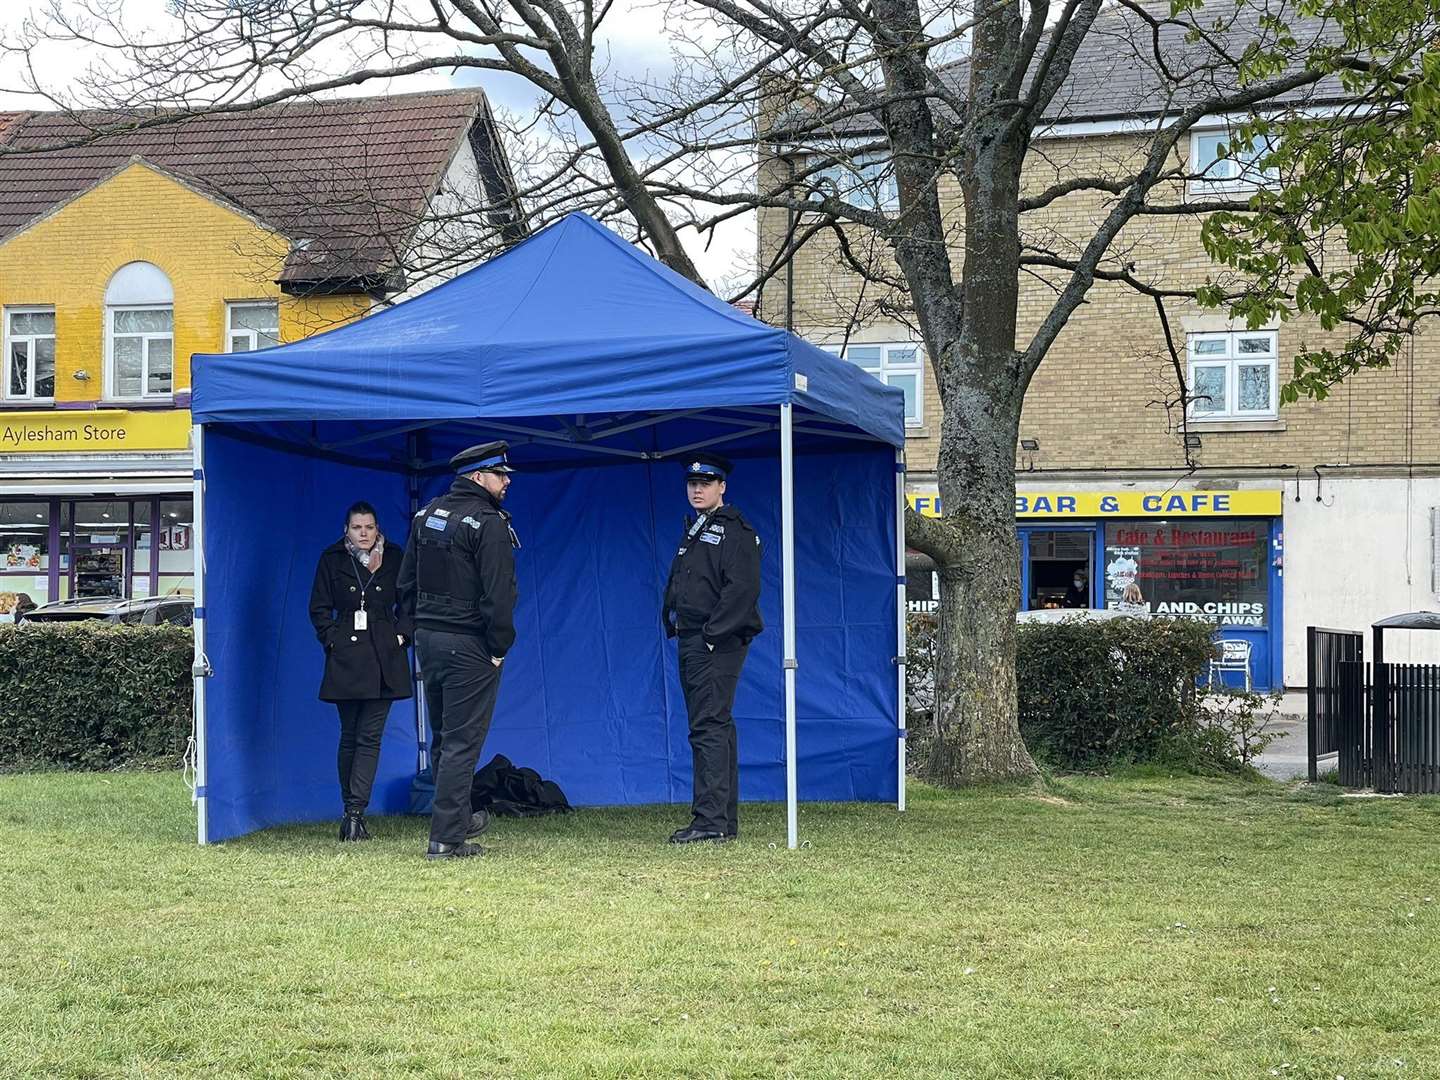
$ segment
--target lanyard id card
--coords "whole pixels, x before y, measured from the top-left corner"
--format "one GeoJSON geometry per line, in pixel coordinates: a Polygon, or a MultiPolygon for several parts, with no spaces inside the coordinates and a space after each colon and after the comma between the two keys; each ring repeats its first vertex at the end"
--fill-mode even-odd
{"type": "Polygon", "coordinates": [[[358,570],[352,560],[352,566],[360,593],[360,608],[353,613],[353,628],[357,631],[368,631],[368,614],[366,610],[366,593],[370,585],[374,580],[375,574],[371,573],[369,581],[362,581],[358,570]]]}

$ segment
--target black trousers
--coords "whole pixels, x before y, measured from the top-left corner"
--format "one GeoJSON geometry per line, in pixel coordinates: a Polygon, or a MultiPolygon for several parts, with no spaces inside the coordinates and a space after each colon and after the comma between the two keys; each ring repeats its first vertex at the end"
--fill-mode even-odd
{"type": "Polygon", "coordinates": [[[693,763],[693,827],[737,835],[739,786],[736,732],[732,711],[739,679],[749,644],[732,651],[709,651],[700,634],[682,634],[679,639],[679,670],[687,708],[693,763]]]}
{"type": "Polygon", "coordinates": [[[416,631],[416,644],[425,681],[427,708],[433,732],[431,763],[435,784],[430,833],[430,841],[452,844],[464,841],[471,814],[470,795],[477,763],[491,723],[501,674],[476,636],[421,629],[416,631]]]}
{"type": "Polygon", "coordinates": [[[384,730],[392,702],[384,699],[336,702],[341,728],[337,762],[342,801],[346,813],[362,813],[367,809],[373,785],[384,730]]]}

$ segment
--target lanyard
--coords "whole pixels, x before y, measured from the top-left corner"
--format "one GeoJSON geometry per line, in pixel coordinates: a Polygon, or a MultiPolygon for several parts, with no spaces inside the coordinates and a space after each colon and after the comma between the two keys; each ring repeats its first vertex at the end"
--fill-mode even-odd
{"type": "Polygon", "coordinates": [[[351,562],[352,570],[360,587],[360,611],[366,611],[366,594],[369,584],[373,583],[377,572],[371,572],[368,581],[362,582],[360,575],[358,559],[351,555],[351,562]]]}

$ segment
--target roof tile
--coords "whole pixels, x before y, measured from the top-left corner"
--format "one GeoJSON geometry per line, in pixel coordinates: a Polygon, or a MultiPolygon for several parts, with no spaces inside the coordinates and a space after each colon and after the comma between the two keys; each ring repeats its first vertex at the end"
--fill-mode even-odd
{"type": "Polygon", "coordinates": [[[471,89],[399,96],[295,101],[239,113],[0,113],[0,240],[138,158],[181,177],[202,192],[236,205],[292,240],[312,241],[303,258],[291,258],[280,279],[297,283],[340,273],[364,277],[382,273],[392,264],[392,249],[403,246],[439,184],[453,152],[483,106],[483,91],[471,89]]]}

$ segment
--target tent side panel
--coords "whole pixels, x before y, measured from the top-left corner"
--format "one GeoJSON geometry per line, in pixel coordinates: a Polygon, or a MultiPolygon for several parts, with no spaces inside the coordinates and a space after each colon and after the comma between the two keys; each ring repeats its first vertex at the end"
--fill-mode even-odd
{"type": "MultiPolygon", "coordinates": [[[[896,796],[895,574],[894,453],[889,447],[859,448],[852,444],[835,453],[799,452],[795,459],[799,794],[802,800],[890,801],[896,796]]],[[[779,801],[785,798],[784,699],[781,628],[780,475],[778,458],[738,460],[725,494],[758,532],[763,546],[761,614],[767,628],[752,644],[735,702],[741,772],[741,798],[746,801],[779,801]]],[[[672,642],[664,652],[668,692],[672,802],[689,802],[692,772],[687,722],[672,642]]],[[[682,475],[675,465],[661,463],[653,471],[660,571],[663,575],[681,535],[685,505],[682,475]]]]}
{"type": "Polygon", "coordinates": [[[664,578],[659,563],[648,464],[639,462],[592,469],[515,474],[506,503],[523,546],[515,553],[519,598],[516,614],[516,642],[505,661],[495,718],[480,764],[499,753],[558,782],[576,806],[670,802],[677,789],[670,773],[663,643],[659,607],[664,578]]]}
{"type": "MultiPolygon", "coordinates": [[[[400,558],[408,517],[404,478],[397,474],[342,465],[246,443],[219,425],[207,427],[206,534],[208,654],[215,672],[207,686],[209,839],[222,840],[272,825],[338,818],[342,813],[335,764],[339,725],[334,705],[317,700],[324,655],[308,619],[308,600],[319,553],[342,534],[344,510],[360,498],[375,504],[388,542],[386,558],[400,558]]],[[[376,814],[404,810],[415,761],[413,705],[401,700],[391,709],[370,809],[376,814]]]]}

